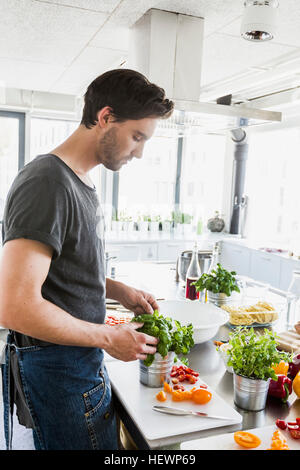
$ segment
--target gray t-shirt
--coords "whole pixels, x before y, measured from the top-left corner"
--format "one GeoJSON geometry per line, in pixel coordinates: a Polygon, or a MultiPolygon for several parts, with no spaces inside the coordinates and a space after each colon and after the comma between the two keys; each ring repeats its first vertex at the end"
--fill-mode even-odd
{"type": "MultiPolygon", "coordinates": [[[[104,220],[95,188],[88,186],[59,158],[53,154],[39,155],[19,172],[10,189],[6,202],[2,228],[3,244],[10,240],[21,238],[32,239],[43,243],[53,248],[53,254],[48,275],[42,287],[42,296],[77,318],[99,324],[104,322],[105,312],[105,274],[104,220]]],[[[37,344],[42,345],[50,344],[36,339],[17,334],[19,345],[37,344]]]]}

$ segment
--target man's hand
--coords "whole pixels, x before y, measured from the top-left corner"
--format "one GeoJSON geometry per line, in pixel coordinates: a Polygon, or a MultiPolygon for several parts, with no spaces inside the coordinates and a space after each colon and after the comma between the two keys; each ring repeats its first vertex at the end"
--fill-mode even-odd
{"type": "Polygon", "coordinates": [[[123,283],[106,278],[106,294],[108,298],[114,299],[121,303],[124,307],[131,311],[136,315],[144,314],[145,313],[152,314],[155,309],[159,310],[159,307],[153,295],[150,294],[141,290],[136,289],[127,285],[123,283]]]}
{"type": "Polygon", "coordinates": [[[120,303],[126,308],[131,311],[136,315],[145,314],[143,313],[153,314],[153,310],[160,309],[154,297],[149,293],[134,288],[129,286],[124,286],[121,295],[120,303]]]}
{"type": "Polygon", "coordinates": [[[147,354],[156,354],[156,346],[159,340],[156,338],[140,332],[134,331],[138,328],[142,327],[143,323],[137,323],[133,322],[128,324],[123,325],[107,326],[109,333],[107,336],[107,343],[104,348],[111,356],[126,362],[139,359],[144,360],[147,358],[147,354]]]}

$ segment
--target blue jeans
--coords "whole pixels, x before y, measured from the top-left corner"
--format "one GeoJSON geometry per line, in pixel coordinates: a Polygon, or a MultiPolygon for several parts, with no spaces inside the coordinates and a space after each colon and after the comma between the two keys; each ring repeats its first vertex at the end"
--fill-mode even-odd
{"type": "Polygon", "coordinates": [[[89,348],[54,345],[44,347],[34,346],[18,348],[14,345],[9,345],[6,353],[7,357],[6,364],[2,366],[3,379],[4,419],[7,447],[9,447],[11,419],[9,411],[9,349],[13,347],[17,353],[20,373],[25,397],[34,425],[33,431],[35,448],[41,450],[118,450],[117,430],[115,414],[111,398],[111,388],[106,369],[103,363],[103,350],[96,348],[89,348]]]}

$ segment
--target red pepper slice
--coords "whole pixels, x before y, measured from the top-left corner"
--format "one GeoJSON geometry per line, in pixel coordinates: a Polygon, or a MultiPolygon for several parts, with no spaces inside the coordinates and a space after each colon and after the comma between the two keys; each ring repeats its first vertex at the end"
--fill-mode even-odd
{"type": "Polygon", "coordinates": [[[179,382],[183,382],[186,378],[186,376],[184,375],[179,375],[178,378],[179,382]]]}
{"type": "Polygon", "coordinates": [[[285,421],[280,419],[277,419],[276,421],[276,425],[279,429],[284,430],[287,428],[287,425],[285,421]]]}
{"type": "Polygon", "coordinates": [[[298,429],[299,427],[299,425],[295,422],[288,422],[287,425],[288,429],[298,429]]]}
{"type": "Polygon", "coordinates": [[[296,418],[296,421],[300,428],[300,418],[296,418]]]}
{"type": "Polygon", "coordinates": [[[190,377],[189,379],[189,383],[191,384],[195,384],[197,381],[198,380],[194,377],[190,377]]]}
{"type": "Polygon", "coordinates": [[[180,390],[184,391],[185,389],[185,387],[183,385],[179,384],[175,384],[173,387],[174,390],[180,390]]]}

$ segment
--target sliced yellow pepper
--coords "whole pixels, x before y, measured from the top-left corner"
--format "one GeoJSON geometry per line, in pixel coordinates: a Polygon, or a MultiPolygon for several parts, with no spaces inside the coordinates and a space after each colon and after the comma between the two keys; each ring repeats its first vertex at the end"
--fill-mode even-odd
{"type": "Polygon", "coordinates": [[[300,398],[300,370],[295,377],[292,384],[293,388],[294,391],[298,398],[300,398]]]}
{"type": "Polygon", "coordinates": [[[286,376],[288,372],[289,368],[289,363],[286,362],[282,360],[282,361],[279,362],[279,364],[276,364],[272,366],[272,367],[277,375],[281,374],[286,376]]]}

